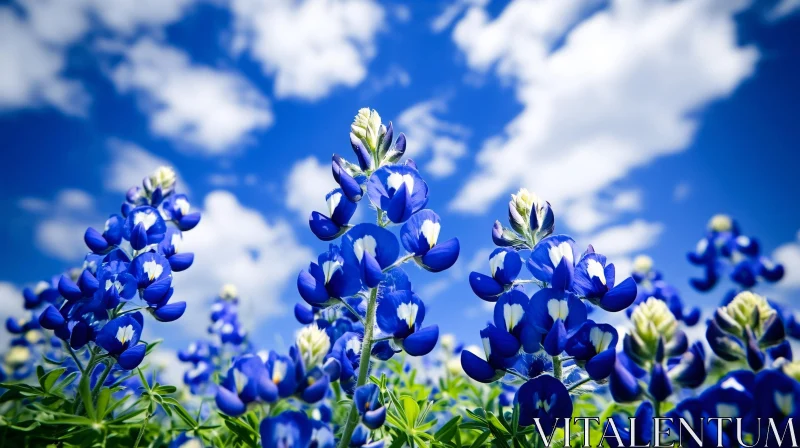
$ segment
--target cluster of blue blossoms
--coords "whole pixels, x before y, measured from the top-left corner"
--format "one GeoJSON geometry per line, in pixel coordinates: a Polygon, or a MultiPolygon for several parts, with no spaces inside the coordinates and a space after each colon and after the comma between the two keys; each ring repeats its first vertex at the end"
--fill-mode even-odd
{"type": "Polygon", "coordinates": [[[530,425],[538,418],[543,429],[548,433],[556,426],[563,426],[563,419],[572,415],[573,405],[569,394],[590,381],[605,382],[612,373],[616,360],[617,331],[613,326],[589,320],[588,314],[595,307],[610,312],[622,311],[629,307],[637,297],[637,285],[631,277],[617,282],[614,264],[590,246],[581,254],[572,238],[565,235],[554,235],[555,221],[550,204],[522,188],[509,202],[509,221],[511,228],[504,228],[499,221],[495,223],[492,234],[494,243],[499,246],[489,256],[489,275],[472,271],[469,278],[474,293],[483,300],[494,303],[493,320],[480,332],[485,356],[468,351],[461,352],[461,363],[466,374],[479,382],[490,383],[508,377],[507,381],[522,379],[523,383],[515,393],[514,402],[520,405],[520,425],[530,425]],[[529,297],[524,290],[530,283],[540,289],[529,297]],[[533,278],[520,278],[523,262],[533,278]]]}
{"type": "MultiPolygon", "coordinates": [[[[414,291],[402,265],[410,260],[431,273],[446,270],[456,262],[459,254],[458,239],[440,240],[442,225],[437,213],[425,208],[428,201],[428,187],[411,159],[400,162],[406,147],[406,137],[401,133],[395,140],[392,124],[384,126],[377,111],[361,108],[351,127],[350,141],[358,163],[352,163],[337,155],[332,156],[332,174],[339,187],[326,194],[326,211],[311,213],[309,224],[312,232],[322,241],[331,242],[326,250],[298,275],[297,286],[304,303],[295,306],[295,317],[303,325],[288,353],[246,351],[234,358],[215,395],[217,407],[228,416],[242,415],[249,406],[275,403],[282,399],[296,410],[300,403],[313,407],[320,419],[309,419],[306,413],[290,410],[264,418],[260,427],[263,446],[327,447],[335,444],[329,401],[333,382],[354,401],[341,431],[340,446],[383,447],[383,440],[373,440],[373,431],[381,427],[387,417],[380,389],[374,384],[368,384],[371,359],[386,360],[400,352],[419,357],[430,353],[438,341],[439,330],[437,325],[423,326],[426,306],[414,291]],[[375,223],[351,223],[360,202],[376,210],[375,223]],[[399,225],[399,238],[389,229],[399,225]]],[[[224,338],[226,325],[237,326],[226,321],[219,327],[224,338]]],[[[213,348],[203,348],[205,356],[212,356],[213,348]]],[[[191,353],[183,353],[181,359],[190,360],[191,353]]]]}
{"type": "Polygon", "coordinates": [[[83,268],[72,275],[63,275],[51,284],[25,291],[26,306],[46,306],[37,319],[41,327],[53,331],[56,337],[65,342],[66,349],[73,355],[88,345],[91,358],[106,356],[113,358],[119,367],[126,370],[135,369],[142,361],[146,352],[146,345],[141,339],[144,322],[142,311],[146,311],[159,321],[170,322],[180,318],[185,311],[186,303],[171,301],[173,273],[187,269],[193,264],[193,254],[181,251],[182,233],[195,227],[201,218],[198,212],[191,213],[187,196],[175,192],[176,177],[172,169],[163,167],[143,180],[143,186],[130,188],[120,212],[109,217],[102,232],[92,228],[85,230],[84,241],[91,252],[86,256],[83,268]]]}

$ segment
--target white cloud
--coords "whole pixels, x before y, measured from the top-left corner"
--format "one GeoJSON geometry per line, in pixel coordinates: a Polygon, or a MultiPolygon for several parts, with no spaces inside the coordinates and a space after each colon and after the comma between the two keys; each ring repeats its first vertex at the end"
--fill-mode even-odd
{"type": "Polygon", "coordinates": [[[42,218],[36,225],[34,236],[37,248],[44,253],[53,257],[66,261],[80,261],[89,252],[83,240],[83,236],[88,226],[95,226],[103,222],[102,216],[98,215],[93,197],[84,191],[75,189],[66,189],[59,192],[53,201],[47,201],[37,198],[24,198],[19,201],[19,206],[29,212],[43,214],[42,218]],[[35,208],[30,206],[36,204],[35,208]]]}
{"type": "Polygon", "coordinates": [[[73,115],[81,115],[85,112],[88,101],[88,96],[80,84],[73,80],[66,79],[62,74],[66,65],[65,54],[58,48],[46,42],[28,25],[8,8],[0,7],[0,58],[3,62],[3,69],[0,73],[0,111],[21,108],[34,108],[46,105],[51,105],[65,113],[73,115]]]}
{"type": "MultiPolygon", "coordinates": [[[[5,281],[0,281],[0,321],[4,323],[8,317],[12,317],[19,318],[24,316],[22,292],[13,284],[5,281]]],[[[11,334],[3,329],[0,333],[0,346],[5,350],[11,338],[11,334]]]]}
{"type": "Polygon", "coordinates": [[[702,0],[639,2],[615,0],[604,10],[590,14],[596,3],[558,0],[514,0],[493,20],[485,9],[473,6],[454,28],[453,39],[466,56],[469,66],[480,73],[491,70],[513,83],[524,110],[507,125],[503,134],[487,139],[476,158],[477,169],[451,203],[452,208],[465,212],[482,213],[493,201],[521,183],[554,203],[563,203],[602,192],[633,170],[662,156],[684,150],[692,138],[698,122],[688,114],[715,99],[726,96],[753,71],[758,55],[756,48],[738,46],[734,16],[741,3],[702,0]]]}
{"type": "Polygon", "coordinates": [[[642,195],[640,190],[632,189],[618,192],[612,196],[602,195],[585,196],[572,201],[566,201],[563,210],[555,209],[557,214],[571,230],[581,233],[589,232],[610,221],[621,213],[641,210],[642,202],[642,195]]]}
{"type": "Polygon", "coordinates": [[[431,29],[434,33],[440,33],[450,26],[456,19],[462,13],[471,6],[483,7],[487,4],[489,0],[457,0],[447,4],[438,16],[436,16],[430,23],[431,29]]]}
{"type": "Polygon", "coordinates": [[[628,256],[653,246],[657,241],[665,227],[661,223],[653,222],[649,222],[638,219],[630,223],[608,228],[590,237],[583,239],[585,243],[591,244],[597,252],[607,256],[616,263],[618,257],[628,256]]]}
{"type": "MultiPolygon", "coordinates": [[[[109,191],[124,193],[128,191],[131,187],[141,185],[143,178],[149,175],[161,166],[175,167],[170,162],[147,151],[134,143],[116,139],[110,139],[107,144],[111,152],[111,162],[107,169],[104,180],[104,186],[109,191]]],[[[180,173],[176,171],[179,181],[182,179],[180,173]]],[[[186,191],[185,184],[178,187],[186,191]]]]}
{"type": "Polygon", "coordinates": [[[398,65],[392,63],[384,75],[372,77],[365,88],[362,89],[362,97],[367,98],[374,96],[385,90],[395,86],[408,87],[411,83],[411,78],[409,74],[405,69],[398,65]]]}
{"type": "Polygon", "coordinates": [[[285,183],[286,197],[286,207],[298,213],[299,219],[304,221],[308,219],[310,213],[315,210],[324,210],[325,195],[337,186],[332,177],[330,165],[322,163],[312,155],[295,163],[292,167],[285,183]]]}
{"type": "Polygon", "coordinates": [[[469,132],[464,126],[444,121],[436,116],[447,112],[446,102],[439,99],[433,99],[416,104],[402,112],[397,120],[396,130],[404,132],[407,137],[407,149],[405,153],[407,157],[415,158],[431,153],[431,158],[425,166],[425,171],[436,177],[443,177],[451,175],[456,169],[455,162],[467,153],[465,140],[469,132]]]}
{"type": "Polygon", "coordinates": [[[63,73],[67,66],[67,50],[87,35],[95,19],[100,28],[121,35],[129,35],[141,28],[156,29],[177,20],[193,0],[162,1],[158,0],[119,0],[112,2],[101,0],[22,0],[14,7],[0,7],[0,57],[4,62],[4,68],[0,77],[0,109],[34,108],[50,105],[70,115],[84,115],[89,103],[89,96],[80,83],[65,77],[63,73]]]}
{"type": "Polygon", "coordinates": [[[782,0],[778,3],[767,13],[766,17],[768,20],[775,21],[783,19],[792,15],[800,11],[800,0],[782,0]]]}
{"type": "Polygon", "coordinates": [[[675,187],[673,191],[673,200],[676,202],[680,202],[684,201],[688,197],[691,192],[691,187],[689,183],[685,182],[679,182],[675,187]]]}
{"type": "Polygon", "coordinates": [[[313,100],[326,96],[334,87],[342,85],[352,87],[358,84],[365,78],[367,71],[366,65],[374,53],[374,38],[384,24],[385,10],[372,0],[312,0],[301,2],[286,0],[263,1],[259,0],[232,0],[231,5],[236,31],[234,50],[246,49],[253,58],[260,62],[265,75],[274,75],[274,90],[277,97],[296,97],[313,100]]]}
{"type": "Polygon", "coordinates": [[[273,117],[268,100],[242,76],[234,72],[192,64],[187,55],[179,50],[146,38],[139,41],[126,51],[125,61],[115,68],[112,78],[119,91],[136,91],[142,95],[142,105],[149,112],[150,128],[156,134],[190,144],[192,148],[207,154],[221,154],[234,149],[244,141],[248,135],[257,130],[262,130],[272,125],[273,117]]]}
{"type": "Polygon", "coordinates": [[[782,245],[775,250],[772,255],[775,262],[780,263],[784,266],[785,272],[784,277],[775,287],[787,289],[796,289],[800,288],[800,230],[795,241],[782,245]]]}
{"type": "Polygon", "coordinates": [[[240,294],[240,314],[248,328],[268,317],[283,314],[288,308],[281,300],[281,295],[287,285],[292,283],[300,269],[310,261],[312,254],[309,249],[298,243],[292,226],[282,219],[268,220],[256,210],[242,206],[230,192],[218,190],[207,194],[202,209],[202,220],[196,228],[184,234],[184,249],[195,253],[195,262],[191,268],[175,275],[176,300],[187,300],[186,316],[176,322],[188,333],[199,336],[205,332],[208,316],[207,298],[213,297],[225,283],[236,284],[240,294]]]}

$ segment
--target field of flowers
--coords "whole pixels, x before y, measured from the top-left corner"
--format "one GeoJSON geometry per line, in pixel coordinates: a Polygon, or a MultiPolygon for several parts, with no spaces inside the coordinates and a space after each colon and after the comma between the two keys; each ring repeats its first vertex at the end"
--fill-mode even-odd
{"type": "Polygon", "coordinates": [[[495,220],[491,235],[495,248],[482,270],[466,277],[476,296],[461,299],[494,303],[480,336],[483,347],[465,347],[426,318],[425,298],[418,296],[404,270],[414,263],[433,276],[451,267],[459,257],[459,240],[426,204],[432,192],[414,162],[404,157],[407,140],[373,110],[360,109],[350,128],[354,159],[333,155],[332,174],[339,187],[326,195],[327,209],[309,216],[310,231],[321,241],[319,256],[297,275],[296,339],[288,352],[265,351],[250,339],[238,316],[236,285],[223,285],[209,313],[208,335],[177,353],[185,368],[183,384],[164,384],[148,359],[160,342],[140,339],[149,319],[168,323],[181,318],[187,306],[172,279],[193,266],[194,256],[181,237],[203,222],[186,195],[176,193],[176,172],[164,166],[127,193],[119,213],[111,215],[103,229],[87,228],[84,237],[88,252],[82,265],[25,289],[21,305],[30,313],[27,320],[8,319],[5,329],[15,336],[3,359],[0,404],[0,447],[49,446],[154,447],[396,447],[673,446],[685,422],[697,433],[682,438],[682,446],[795,446],[800,434],[800,363],[794,362],[790,340],[800,338],[800,324],[793,313],[757,293],[762,284],[780,281],[785,272],[729,216],[715,215],[688,259],[702,274],[689,282],[694,289],[719,296],[720,304],[711,314],[682,301],[676,286],[684,281],[665,277],[645,255],[636,259],[631,277],[619,276],[613,263],[591,246],[579,248],[571,237],[556,232],[556,215],[549,203],[523,188],[510,198],[507,223],[495,220]],[[625,313],[626,329],[608,324],[610,313],[625,313]],[[704,327],[705,340],[689,340],[687,328],[704,327]],[[726,292],[717,287],[721,280],[736,287],[726,292]],[[365,222],[351,222],[358,207],[365,222]],[[651,422],[666,417],[660,432],[651,422]]]}

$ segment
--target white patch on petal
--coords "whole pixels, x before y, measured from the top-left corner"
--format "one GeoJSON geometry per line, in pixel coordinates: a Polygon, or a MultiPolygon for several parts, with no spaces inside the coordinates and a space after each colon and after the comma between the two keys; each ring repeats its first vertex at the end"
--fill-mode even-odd
{"type": "Polygon", "coordinates": [[[179,198],[174,201],[175,207],[175,208],[179,210],[182,215],[184,215],[188,214],[190,207],[190,205],[188,201],[184,198],[179,198]]]}
{"type": "Polygon", "coordinates": [[[286,375],[288,366],[286,362],[278,360],[276,360],[273,366],[272,381],[277,385],[284,379],[286,375]]]}
{"type": "Polygon", "coordinates": [[[556,395],[551,395],[548,400],[540,400],[537,391],[533,397],[533,403],[537,408],[542,409],[548,414],[550,410],[555,403],[556,399],[556,395]]]}
{"type": "Polygon", "coordinates": [[[170,243],[171,244],[173,248],[175,253],[179,253],[180,252],[180,248],[183,242],[181,233],[176,232],[172,236],[170,243]]]}
{"type": "Polygon", "coordinates": [[[489,338],[482,338],[482,342],[486,358],[487,362],[492,354],[490,340],[489,338]]]}
{"type": "Polygon", "coordinates": [[[360,263],[362,261],[363,255],[365,251],[374,257],[376,256],[376,251],[377,243],[375,238],[370,235],[366,235],[361,238],[355,241],[353,245],[354,251],[357,258],[360,263]]]}
{"type": "Polygon", "coordinates": [[[606,285],[606,280],[604,270],[604,266],[600,262],[590,257],[587,261],[587,271],[590,278],[596,277],[600,280],[603,285],[606,285]]]}
{"type": "Polygon", "coordinates": [[[149,230],[150,227],[156,223],[157,217],[156,213],[148,212],[139,212],[134,215],[134,226],[139,224],[143,224],[145,230],[149,230]]]}
{"type": "Polygon", "coordinates": [[[123,327],[118,327],[116,335],[116,339],[123,345],[132,339],[134,335],[134,329],[132,325],[128,325],[123,327]]]}
{"type": "Polygon", "coordinates": [[[147,275],[149,280],[152,281],[161,276],[163,272],[163,266],[158,263],[158,262],[154,260],[150,260],[143,263],[143,270],[147,275]]]}
{"type": "Polygon", "coordinates": [[[180,448],[203,448],[203,445],[201,441],[195,438],[192,438],[187,441],[183,444],[178,447],[180,448]]]}
{"type": "Polygon", "coordinates": [[[440,223],[433,222],[432,220],[425,220],[421,227],[421,232],[426,239],[429,245],[429,248],[432,248],[437,243],[441,227],[440,223]]]}
{"type": "Polygon", "coordinates": [[[337,192],[337,193],[332,194],[328,197],[327,201],[328,213],[329,211],[328,217],[332,217],[334,213],[342,198],[342,194],[337,192]]]}
{"type": "Polygon", "coordinates": [[[776,390],[774,397],[775,403],[778,409],[786,416],[792,415],[794,409],[793,394],[790,393],[786,394],[782,394],[776,390]]]}
{"type": "Polygon", "coordinates": [[[558,266],[562,258],[566,258],[568,263],[573,264],[574,260],[572,248],[568,242],[563,242],[555,246],[553,246],[548,249],[548,254],[551,262],[554,268],[558,266]]]}
{"type": "Polygon", "coordinates": [[[396,172],[390,174],[387,180],[388,186],[396,191],[397,191],[404,182],[406,186],[406,188],[409,192],[413,192],[414,186],[414,178],[408,174],[402,175],[396,172]]]}
{"type": "Polygon", "coordinates": [[[353,337],[348,340],[346,344],[346,349],[347,351],[351,351],[356,354],[360,354],[361,350],[361,343],[359,339],[355,337],[353,337]]]}
{"type": "Polygon", "coordinates": [[[322,268],[324,273],[325,279],[325,284],[327,284],[335,273],[342,268],[342,264],[337,261],[328,260],[323,263],[322,268]]]}
{"type": "Polygon", "coordinates": [[[115,279],[113,282],[111,279],[107,279],[105,285],[105,289],[106,291],[110,289],[113,285],[117,290],[118,292],[122,292],[122,287],[121,282],[115,279]]]}
{"type": "Polygon", "coordinates": [[[706,250],[708,246],[708,241],[707,239],[703,239],[699,241],[698,242],[696,246],[696,252],[697,254],[702,255],[706,250]]]}
{"type": "Polygon", "coordinates": [[[401,320],[406,322],[409,328],[413,327],[417,316],[418,310],[418,305],[414,303],[401,303],[397,309],[397,315],[401,320]]]}
{"type": "Polygon", "coordinates": [[[569,313],[568,302],[564,300],[552,299],[547,302],[548,313],[554,321],[560,318],[563,321],[565,321],[569,313]]]}
{"type": "Polygon", "coordinates": [[[524,310],[521,304],[505,304],[503,308],[503,313],[507,331],[511,332],[517,325],[522,319],[524,315],[524,310]]]}
{"type": "Polygon", "coordinates": [[[595,348],[597,354],[609,348],[610,345],[613,338],[613,334],[609,332],[605,332],[598,327],[593,327],[590,331],[589,339],[595,348]]]}
{"type": "Polygon", "coordinates": [[[497,271],[503,268],[504,264],[504,260],[508,252],[506,251],[501,251],[496,254],[490,258],[490,269],[492,277],[495,277],[497,271]]]}
{"type": "Polygon", "coordinates": [[[238,369],[234,369],[233,372],[235,387],[238,395],[240,394],[247,385],[248,381],[248,377],[238,369]]]}
{"type": "Polygon", "coordinates": [[[230,323],[226,323],[222,326],[221,331],[224,334],[229,334],[233,332],[234,328],[232,324],[230,323]]]}
{"type": "Polygon", "coordinates": [[[745,390],[742,384],[738,382],[735,378],[729,378],[728,380],[724,381],[720,386],[724,389],[732,388],[743,393],[745,390]]]}

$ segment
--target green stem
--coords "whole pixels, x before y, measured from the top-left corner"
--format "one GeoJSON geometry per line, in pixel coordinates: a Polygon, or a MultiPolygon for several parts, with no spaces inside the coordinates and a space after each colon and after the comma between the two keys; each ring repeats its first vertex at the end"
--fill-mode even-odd
{"type": "Polygon", "coordinates": [[[591,381],[591,378],[587,377],[586,377],[574,383],[567,388],[568,392],[576,389],[582,385],[587,383],[591,381]]]}
{"type": "Polygon", "coordinates": [[[66,348],[68,352],[75,362],[80,372],[82,373],[84,372],[84,368],[80,360],[77,356],[77,355],[67,341],[64,341],[64,345],[66,348]]]}
{"type": "MultiPolygon", "coordinates": [[[[95,419],[95,412],[92,397],[92,392],[90,386],[91,374],[96,364],[96,353],[91,350],[91,355],[88,363],[86,369],[82,372],[79,384],[79,394],[81,398],[81,404],[86,410],[87,414],[91,419],[95,419]]],[[[81,408],[80,404],[75,414],[80,414],[81,408]]]]}
{"type": "Polygon", "coordinates": [[[364,320],[358,312],[348,304],[345,300],[341,300],[341,304],[349,311],[355,316],[357,317],[362,324],[365,324],[364,320]]]}
{"type": "MultiPolygon", "coordinates": [[[[374,324],[377,296],[377,288],[371,289],[368,303],[364,333],[364,337],[361,346],[361,354],[359,368],[359,372],[357,380],[356,387],[360,387],[366,383],[368,376],[374,324]]],[[[339,448],[344,448],[348,447],[354,430],[358,422],[358,413],[354,402],[353,401],[339,445],[339,448]]]]}
{"type": "Polygon", "coordinates": [[[137,438],[133,448],[138,448],[139,445],[149,421],[151,414],[150,416],[149,407],[151,405],[148,405],[148,410],[146,414],[145,418],[137,436],[137,438]]]}
{"type": "Polygon", "coordinates": [[[653,403],[654,411],[654,418],[660,418],[661,416],[661,402],[654,399],[653,403]]]}
{"type": "Polygon", "coordinates": [[[414,256],[413,254],[409,254],[397,260],[396,262],[389,266],[383,269],[382,272],[385,273],[392,269],[401,265],[407,261],[415,257],[414,256]]]}
{"type": "Polygon", "coordinates": [[[93,398],[96,398],[102,386],[110,373],[110,372],[113,367],[114,363],[108,361],[104,370],[101,374],[92,391],[93,398]]]}
{"type": "Polygon", "coordinates": [[[553,356],[552,358],[553,366],[553,376],[560,381],[562,380],[562,363],[561,359],[557,356],[553,356]]]}

